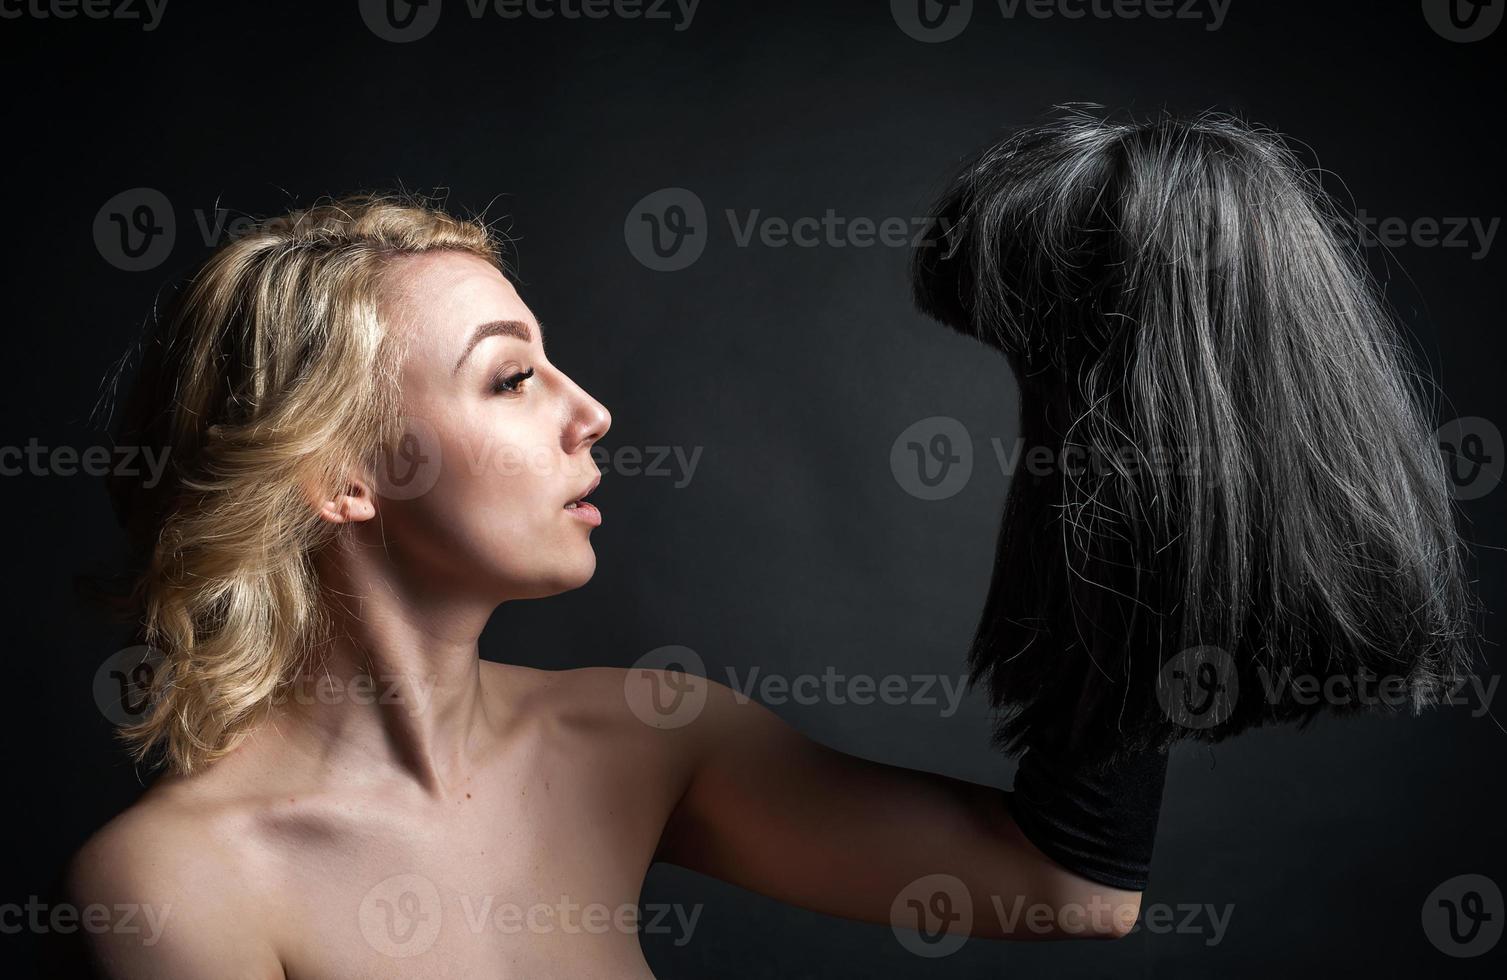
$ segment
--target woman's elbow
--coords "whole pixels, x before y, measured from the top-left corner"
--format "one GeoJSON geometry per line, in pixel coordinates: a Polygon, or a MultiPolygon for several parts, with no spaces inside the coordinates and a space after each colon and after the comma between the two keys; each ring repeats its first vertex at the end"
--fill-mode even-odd
{"type": "Polygon", "coordinates": [[[991,895],[989,902],[993,915],[979,916],[976,911],[970,934],[983,938],[1023,941],[1105,940],[1122,939],[1134,930],[1140,914],[1141,893],[1099,887],[1088,890],[1036,892],[1033,900],[1013,889],[1002,895],[991,895]]]}
{"type": "Polygon", "coordinates": [[[1095,925],[1084,938],[1119,940],[1133,932],[1140,913],[1141,901],[1140,893],[1130,893],[1128,897],[1119,897],[1110,902],[1111,909],[1107,920],[1095,925]]]}
{"type": "Polygon", "coordinates": [[[1109,889],[1074,895],[1061,900],[1056,905],[1054,939],[1116,940],[1123,938],[1133,931],[1140,913],[1141,893],[1109,889]]]}

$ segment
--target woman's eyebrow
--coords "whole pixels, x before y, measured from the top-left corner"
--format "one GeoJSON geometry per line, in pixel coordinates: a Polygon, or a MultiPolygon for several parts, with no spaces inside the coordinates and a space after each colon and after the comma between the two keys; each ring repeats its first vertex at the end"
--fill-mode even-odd
{"type": "Polygon", "coordinates": [[[465,349],[460,356],[452,371],[452,377],[457,373],[475,346],[488,337],[499,335],[512,336],[525,342],[531,342],[532,336],[528,324],[515,320],[498,320],[481,324],[474,331],[465,349]]]}

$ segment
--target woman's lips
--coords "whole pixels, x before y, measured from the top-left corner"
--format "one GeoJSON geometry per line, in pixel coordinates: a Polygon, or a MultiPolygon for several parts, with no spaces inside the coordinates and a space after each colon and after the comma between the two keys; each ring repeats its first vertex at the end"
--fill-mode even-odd
{"type": "Polygon", "coordinates": [[[583,500],[577,502],[572,506],[566,506],[566,511],[576,518],[594,526],[600,526],[602,519],[600,511],[593,505],[583,500]]]}

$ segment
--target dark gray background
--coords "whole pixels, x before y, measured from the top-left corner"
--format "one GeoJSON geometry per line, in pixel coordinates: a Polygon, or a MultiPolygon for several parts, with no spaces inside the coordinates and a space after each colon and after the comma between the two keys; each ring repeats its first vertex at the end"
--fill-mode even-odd
{"type": "MultiPolygon", "coordinates": [[[[663,20],[479,19],[451,0],[428,37],[395,44],[366,27],[356,3],[173,3],[152,31],[124,19],[5,18],[6,262],[10,381],[1,391],[8,446],[108,446],[90,419],[102,377],[133,341],[160,291],[205,257],[204,215],[276,212],[323,194],[393,186],[448,191],[451,207],[508,219],[525,298],[546,325],[552,359],[614,412],[606,448],[671,446],[702,454],[691,482],[606,469],[596,578],[576,593],[500,609],[482,641],[488,657],[543,666],[626,665],[663,644],[690,646],[719,681],[754,666],[779,675],[944,673],[956,678],[984,594],[1006,482],[988,440],[1013,440],[1013,384],[1003,361],[910,311],[903,247],[738,247],[725,216],[910,218],[962,154],[1059,103],[1084,100],[1143,111],[1227,108],[1307,143],[1351,208],[1400,219],[1501,216],[1500,60],[1506,32],[1460,44],[1433,30],[1419,5],[1232,0],[1219,31],[1201,19],[1010,17],[981,0],[960,37],[930,44],[906,36],[886,3],[702,1],[687,30],[663,20]],[[637,201],[666,186],[692,190],[710,214],[704,255],[680,272],[652,272],[629,252],[624,228],[637,201]],[[891,446],[906,427],[933,415],[958,419],[974,441],[974,476],[947,500],[923,501],[906,492],[890,467],[891,446]],[[108,262],[91,229],[107,201],[136,187],[156,189],[173,208],[174,245],[152,268],[127,272],[108,262]]],[[[1507,885],[1500,774],[1507,733],[1472,702],[1415,720],[1375,719],[1254,733],[1213,750],[1182,747],[1173,757],[1147,904],[1233,906],[1226,936],[1143,930],[1118,944],[969,943],[940,960],[909,954],[890,929],[812,914],[670,866],[648,875],[643,903],[706,903],[690,943],[645,934],[645,952],[659,977],[1299,976],[1344,967],[1374,975],[1499,972],[1507,949],[1461,961],[1431,945],[1420,921],[1426,898],[1447,879],[1475,872],[1507,885]]],[[[121,547],[99,477],[47,474],[4,478],[10,561],[5,743],[10,760],[4,902],[56,901],[56,875],[72,849],[141,790],[90,693],[97,666],[122,640],[70,592],[73,572],[107,566],[121,547]]],[[[1370,253],[1442,394],[1437,416],[1503,420],[1503,255],[1416,242],[1370,253]]],[[[973,695],[950,717],[940,705],[771,704],[803,732],[858,755],[1007,787],[1013,765],[988,750],[986,706],[973,695]]],[[[1462,503],[1488,609],[1503,595],[1504,488],[1462,503]]],[[[7,960],[25,975],[36,938],[0,933],[7,960]]],[[[1500,625],[1488,620],[1489,679],[1497,678],[1500,625]]]]}

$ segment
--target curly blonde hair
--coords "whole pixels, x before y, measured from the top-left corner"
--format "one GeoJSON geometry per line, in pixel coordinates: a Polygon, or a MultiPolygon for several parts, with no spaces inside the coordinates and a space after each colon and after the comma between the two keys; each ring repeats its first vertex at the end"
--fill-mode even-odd
{"type": "Polygon", "coordinates": [[[171,312],[147,338],[139,371],[116,440],[167,454],[168,465],[159,484],[113,475],[109,487],[117,517],[130,533],[138,560],[120,604],[132,613],[140,639],[160,655],[144,716],[117,729],[137,762],[158,754],[177,773],[188,774],[229,753],[296,677],[311,650],[329,639],[331,625],[311,559],[344,529],[321,519],[311,501],[335,496],[351,472],[370,472],[403,433],[398,378],[407,340],[378,314],[383,271],[393,257],[445,250],[480,255],[503,269],[498,243],[488,226],[410,196],[363,194],[325,202],[264,221],[216,250],[188,281],[171,312]]]}

